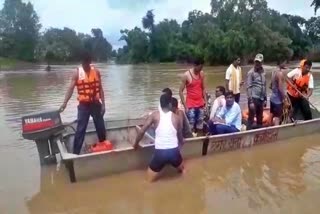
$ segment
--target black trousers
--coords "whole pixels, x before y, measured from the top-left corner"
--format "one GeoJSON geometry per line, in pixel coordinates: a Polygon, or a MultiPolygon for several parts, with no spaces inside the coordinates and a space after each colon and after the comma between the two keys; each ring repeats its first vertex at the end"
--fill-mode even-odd
{"type": "Polygon", "coordinates": [[[106,140],[106,130],[104,122],[103,115],[101,114],[102,104],[98,102],[96,103],[80,103],[78,106],[78,116],[77,127],[74,139],[74,144],[73,153],[76,154],[80,154],[84,140],[86,131],[90,116],[91,115],[93,119],[96,130],[99,140],[99,142],[102,142],[106,140]]]}
{"type": "Polygon", "coordinates": [[[300,97],[296,98],[297,97],[292,97],[292,96],[288,94],[289,97],[293,108],[293,118],[296,119],[297,119],[297,115],[299,111],[300,110],[305,121],[306,120],[311,120],[312,118],[312,114],[309,103],[305,98],[300,97]]]}
{"type": "Polygon", "coordinates": [[[256,128],[261,128],[263,123],[263,115],[264,101],[259,99],[253,98],[254,109],[251,109],[250,106],[250,102],[248,102],[249,115],[248,118],[247,130],[248,130],[256,128]],[[256,116],[256,127],[253,127],[254,119],[256,116]]]}
{"type": "Polygon", "coordinates": [[[234,94],[235,98],[235,102],[239,104],[240,98],[240,93],[236,94],[234,94]]]}

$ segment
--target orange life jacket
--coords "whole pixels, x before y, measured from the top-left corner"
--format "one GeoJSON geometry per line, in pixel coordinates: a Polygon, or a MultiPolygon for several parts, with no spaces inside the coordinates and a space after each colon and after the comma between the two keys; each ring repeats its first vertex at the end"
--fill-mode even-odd
{"type": "MultiPolygon", "coordinates": [[[[308,93],[308,89],[309,85],[310,74],[307,74],[302,76],[302,75],[297,78],[294,78],[293,83],[296,87],[302,94],[306,94],[308,93]]],[[[301,96],[297,91],[296,89],[292,87],[290,83],[287,83],[287,90],[290,95],[294,97],[299,97],[301,96]]],[[[301,73],[301,70],[300,71],[301,73]]]]}
{"type": "Polygon", "coordinates": [[[100,101],[100,91],[101,81],[99,77],[96,69],[92,66],[90,72],[87,74],[82,67],[81,65],[78,69],[78,79],[76,84],[78,92],[78,101],[81,102],[93,102],[100,101]]]}

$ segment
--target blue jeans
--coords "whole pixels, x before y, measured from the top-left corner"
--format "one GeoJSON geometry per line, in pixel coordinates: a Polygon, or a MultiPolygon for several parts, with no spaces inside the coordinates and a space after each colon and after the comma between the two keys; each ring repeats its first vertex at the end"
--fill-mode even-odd
{"type": "Polygon", "coordinates": [[[209,123],[209,129],[210,133],[214,135],[225,134],[238,132],[241,130],[239,130],[234,126],[230,126],[222,124],[214,124],[211,120],[209,123]]]}
{"type": "Polygon", "coordinates": [[[78,108],[78,116],[77,127],[74,139],[74,144],[73,153],[76,154],[80,154],[84,140],[89,119],[90,115],[92,116],[96,130],[98,136],[99,142],[102,142],[106,140],[106,130],[104,121],[103,116],[101,113],[101,109],[102,105],[101,103],[79,103],[78,108]]]}
{"type": "Polygon", "coordinates": [[[201,130],[203,129],[204,115],[204,109],[203,107],[200,107],[196,108],[190,108],[186,114],[189,121],[190,127],[192,129],[197,130],[201,130]]]}

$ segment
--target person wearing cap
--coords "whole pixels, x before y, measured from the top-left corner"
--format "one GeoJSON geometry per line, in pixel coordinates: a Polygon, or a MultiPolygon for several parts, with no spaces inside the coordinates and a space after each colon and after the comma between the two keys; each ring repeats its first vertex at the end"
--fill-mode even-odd
{"type": "Polygon", "coordinates": [[[266,79],[264,69],[262,65],[262,63],[264,59],[263,55],[259,53],[255,56],[254,63],[254,67],[248,72],[247,77],[247,88],[248,104],[249,114],[248,119],[247,130],[253,129],[253,124],[255,116],[256,118],[257,123],[255,128],[260,128],[262,127],[263,117],[263,112],[264,106],[266,106],[267,99],[266,88],[266,79]]]}

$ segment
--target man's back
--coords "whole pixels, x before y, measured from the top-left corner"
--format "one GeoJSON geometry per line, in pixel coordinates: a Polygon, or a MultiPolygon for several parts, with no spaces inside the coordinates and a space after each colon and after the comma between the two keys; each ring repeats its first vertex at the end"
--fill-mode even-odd
{"type": "Polygon", "coordinates": [[[179,116],[174,114],[170,111],[166,111],[166,112],[161,109],[159,112],[159,110],[153,113],[153,118],[155,130],[155,148],[158,149],[169,149],[178,147],[178,139],[177,134],[179,130],[180,126],[179,125],[179,116]]]}

